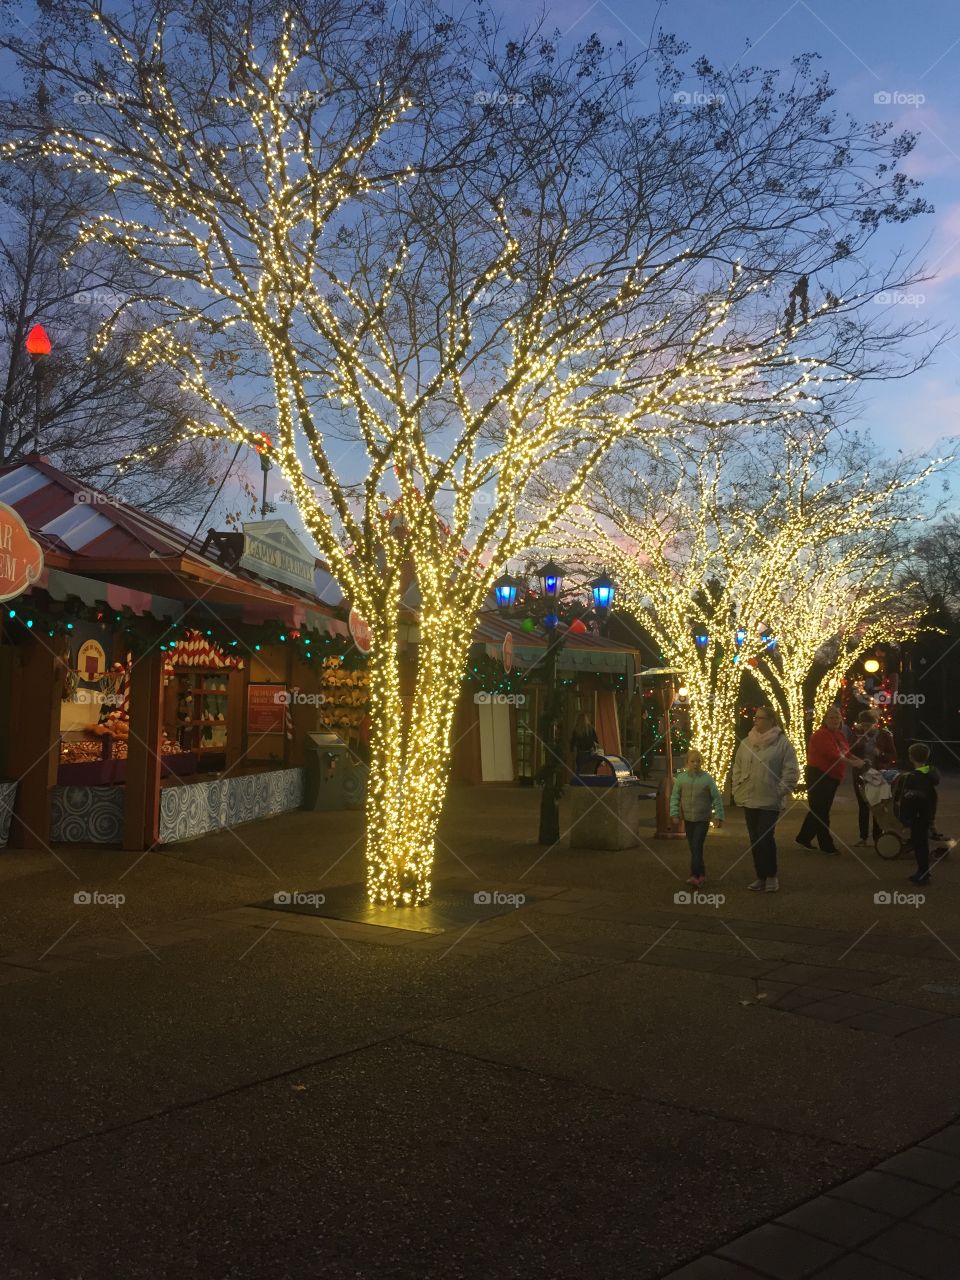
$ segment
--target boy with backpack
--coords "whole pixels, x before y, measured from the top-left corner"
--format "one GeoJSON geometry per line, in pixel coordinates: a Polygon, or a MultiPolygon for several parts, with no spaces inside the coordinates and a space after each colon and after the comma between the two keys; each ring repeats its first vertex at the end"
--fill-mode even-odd
{"type": "Polygon", "coordinates": [[[917,885],[930,883],[929,855],[929,835],[932,816],[936,808],[937,794],[936,789],[941,777],[936,769],[929,764],[929,747],[923,743],[914,743],[909,749],[908,756],[912,769],[904,775],[900,793],[900,820],[910,829],[910,837],[917,864],[917,872],[908,878],[917,885]]]}

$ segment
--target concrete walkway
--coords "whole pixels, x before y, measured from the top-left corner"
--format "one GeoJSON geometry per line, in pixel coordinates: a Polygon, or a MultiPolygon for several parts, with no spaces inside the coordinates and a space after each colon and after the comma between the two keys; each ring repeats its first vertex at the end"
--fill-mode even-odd
{"type": "MultiPolygon", "coordinates": [[[[358,814],[292,814],[143,858],[95,849],[0,855],[0,1204],[4,1280],[137,1280],[156,1277],[467,1277],[640,1280],[663,1276],[947,1276],[935,1248],[953,1247],[960,998],[960,873],[948,858],[922,904],[897,901],[910,868],[858,850],[834,860],[789,846],[796,813],[784,820],[781,894],[752,895],[738,815],[707,847],[714,901],[684,901],[685,845],[663,841],[615,854],[535,846],[536,795],[513,788],[455,792],[443,831],[437,886],[470,902],[477,891],[525,894],[530,900],[512,913],[436,935],[253,907],[280,890],[317,891],[361,877],[358,814]]],[[[941,825],[950,828],[960,793],[946,792],[941,825]]],[[[838,834],[849,839],[853,809],[839,805],[838,834]]]]}

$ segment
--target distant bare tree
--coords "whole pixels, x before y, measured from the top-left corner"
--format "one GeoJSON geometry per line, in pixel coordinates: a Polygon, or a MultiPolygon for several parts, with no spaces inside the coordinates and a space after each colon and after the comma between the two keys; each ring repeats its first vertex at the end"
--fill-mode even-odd
{"type": "Polygon", "coordinates": [[[191,403],[170,371],[159,367],[148,371],[130,360],[141,336],[135,324],[123,327],[109,350],[97,351],[96,339],[104,319],[142,285],[141,275],[113,247],[91,243],[69,267],[63,262],[73,243],[77,221],[97,205],[98,187],[95,181],[62,175],[50,162],[32,162],[0,175],[0,413],[0,465],[32,451],[46,455],[71,474],[157,513],[187,513],[203,504],[214,455],[209,443],[182,438],[191,403]],[[24,345],[28,331],[40,321],[54,345],[51,354],[33,367],[24,345]],[[160,447],[122,474],[118,462],[155,444],[160,447]]]}

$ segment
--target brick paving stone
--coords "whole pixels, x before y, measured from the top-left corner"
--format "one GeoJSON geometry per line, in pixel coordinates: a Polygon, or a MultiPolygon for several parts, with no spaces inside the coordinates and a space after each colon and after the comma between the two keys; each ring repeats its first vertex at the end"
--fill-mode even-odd
{"type": "Polygon", "coordinates": [[[719,1255],[754,1267],[764,1275],[779,1280],[803,1280],[840,1255],[842,1251],[838,1246],[777,1224],[769,1223],[725,1245],[717,1251],[719,1255]]]}
{"type": "Polygon", "coordinates": [[[675,1272],[671,1272],[664,1280],[758,1280],[763,1274],[734,1262],[714,1256],[708,1256],[699,1259],[675,1272]]]}
{"type": "Polygon", "coordinates": [[[637,957],[647,964],[737,976],[758,977],[769,968],[770,960],[755,960],[745,955],[675,949],[656,945],[645,954],[637,957]]]}
{"type": "MultiPolygon", "coordinates": [[[[919,1226],[931,1228],[960,1238],[960,1196],[956,1193],[949,1193],[928,1204],[911,1216],[909,1221],[919,1226]]],[[[958,1255],[960,1255],[960,1245],[958,1245],[958,1255]]],[[[958,1273],[960,1273],[960,1264],[958,1264],[958,1273]]]]}
{"type": "Polygon", "coordinates": [[[907,1042],[932,1049],[956,1053],[960,1053],[960,1018],[942,1019],[936,1023],[907,1032],[903,1038],[907,1042]]]}
{"type": "Polygon", "coordinates": [[[854,1029],[870,1031],[892,1036],[899,1036],[943,1020],[942,1015],[926,1010],[913,1008],[906,1006],[890,1004],[883,1008],[854,1017],[849,1024],[854,1029]]]}
{"type": "Polygon", "coordinates": [[[644,944],[629,944],[598,938],[596,939],[579,939],[567,941],[558,941],[552,944],[555,951],[610,960],[623,960],[635,958],[644,944]]]}
{"type": "Polygon", "coordinates": [[[854,991],[876,985],[887,980],[887,975],[859,970],[793,963],[770,969],[769,973],[770,979],[795,982],[799,985],[810,984],[836,991],[854,991]]]}
{"type": "Polygon", "coordinates": [[[902,1218],[912,1213],[935,1198],[937,1193],[934,1188],[903,1178],[871,1170],[831,1190],[828,1194],[844,1200],[851,1200],[858,1204],[902,1218]]]}
{"type": "Polygon", "coordinates": [[[580,911],[579,903],[572,901],[550,899],[546,901],[538,901],[531,906],[530,911],[536,914],[561,915],[569,915],[580,911]]]}
{"type": "Polygon", "coordinates": [[[25,970],[42,973],[56,973],[79,968],[89,962],[79,957],[58,956],[53,950],[46,956],[19,953],[2,957],[2,964],[25,970]]]}
{"type": "Polygon", "coordinates": [[[879,1171],[890,1173],[945,1190],[952,1189],[960,1184],[960,1159],[947,1153],[917,1146],[894,1156],[878,1166],[879,1171]]]}
{"type": "MultiPolygon", "coordinates": [[[[796,1011],[802,1016],[821,1019],[832,1022],[842,1022],[855,1025],[853,1020],[863,1016],[865,1012],[857,1002],[858,997],[833,995],[830,999],[809,1003],[796,1011]]],[[[882,1016],[875,1011],[870,1011],[868,1015],[873,1017],[882,1016]]]]}
{"type": "Polygon", "coordinates": [[[860,1252],[889,1264],[900,1267],[925,1280],[956,1280],[960,1270],[960,1252],[955,1239],[936,1231],[909,1223],[899,1223],[864,1246],[860,1252]]]}
{"type": "Polygon", "coordinates": [[[916,958],[932,955],[943,948],[927,935],[916,938],[890,938],[871,934],[856,945],[863,950],[872,953],[887,954],[903,958],[916,958]]]}
{"type": "Polygon", "coordinates": [[[829,1242],[854,1248],[894,1224],[894,1218],[850,1201],[842,1201],[825,1194],[776,1219],[778,1223],[810,1234],[829,1242]]]}
{"type": "Polygon", "coordinates": [[[960,1156],[960,1124],[953,1124],[924,1140],[920,1145],[924,1147],[929,1147],[960,1156]]]}
{"type": "MultiPolygon", "coordinates": [[[[836,992],[822,988],[803,986],[790,986],[787,992],[776,999],[775,1006],[779,1009],[788,1010],[799,1009],[804,1006],[820,1000],[830,999],[836,996],[836,992]]],[[[767,974],[763,981],[779,981],[767,974]]]]}
{"type": "Polygon", "coordinates": [[[0,986],[27,980],[40,976],[38,971],[24,968],[20,968],[13,966],[6,966],[0,963],[0,986]]]}
{"type": "Polygon", "coordinates": [[[680,926],[672,932],[671,937],[688,931],[693,933],[700,934],[706,933],[711,934],[729,935],[720,920],[715,917],[685,915],[680,926]]]}
{"type": "Polygon", "coordinates": [[[816,1275],[816,1280],[916,1280],[914,1274],[883,1263],[872,1257],[859,1253],[847,1255],[816,1275]]]}

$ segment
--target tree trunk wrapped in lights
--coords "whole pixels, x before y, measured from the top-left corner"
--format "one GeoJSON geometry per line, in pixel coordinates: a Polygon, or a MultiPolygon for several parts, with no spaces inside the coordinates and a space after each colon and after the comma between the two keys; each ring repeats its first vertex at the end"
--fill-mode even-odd
{"type": "Polygon", "coordinates": [[[11,112],[9,156],[37,155],[100,184],[103,212],[81,220],[78,245],[108,245],[151,274],[157,285],[119,303],[100,334],[105,349],[133,313],[143,334],[130,360],[172,371],[193,406],[185,433],[260,447],[283,475],[305,524],[347,597],[371,627],[371,770],[366,853],[373,899],[412,903],[426,898],[450,751],[450,727],[473,620],[505,563],[540,542],[607,451],[624,437],[663,435],[685,420],[782,422],[825,382],[845,382],[889,365],[901,335],[876,327],[874,294],[906,283],[862,266],[876,226],[926,210],[896,166],[913,141],[837,120],[826,107],[830,90],[802,59],[787,76],[737,71],[732,82],[700,61],[690,73],[708,80],[709,108],[658,92],[660,83],[686,75],[667,36],[632,61],[593,38],[566,50],[533,29],[507,38],[489,14],[453,19],[426,0],[395,11],[344,0],[308,0],[293,14],[232,0],[213,6],[146,0],[115,18],[85,0],[66,0],[39,15],[36,28],[0,37],[27,77],[43,77],[51,105],[43,118],[11,112]],[[421,594],[419,660],[409,725],[405,730],[397,661],[404,574],[412,567],[421,594]],[[560,459],[571,465],[556,508],[537,504],[534,482],[560,459]]]}

